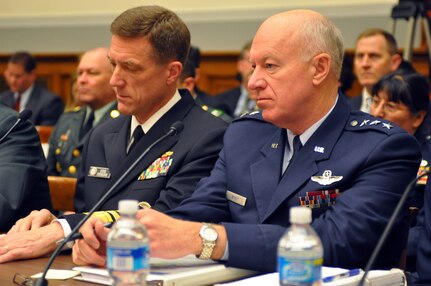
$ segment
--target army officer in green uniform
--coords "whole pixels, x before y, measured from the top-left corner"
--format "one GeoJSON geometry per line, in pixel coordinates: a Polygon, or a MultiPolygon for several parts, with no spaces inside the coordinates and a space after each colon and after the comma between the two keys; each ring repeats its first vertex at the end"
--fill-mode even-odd
{"type": "Polygon", "coordinates": [[[80,60],[77,71],[77,81],[79,101],[85,105],[76,107],[73,110],[63,113],[56,125],[54,130],[49,139],[48,166],[48,174],[56,176],[77,177],[77,170],[81,163],[81,153],[86,137],[87,132],[92,128],[112,118],[116,118],[120,115],[117,109],[114,92],[109,83],[112,72],[107,56],[107,48],[95,48],[84,53],[80,60]]]}

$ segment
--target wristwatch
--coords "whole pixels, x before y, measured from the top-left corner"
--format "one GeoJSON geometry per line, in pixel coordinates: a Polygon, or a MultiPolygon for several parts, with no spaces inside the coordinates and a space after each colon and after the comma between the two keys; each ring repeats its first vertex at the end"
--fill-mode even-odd
{"type": "Polygon", "coordinates": [[[204,223],[200,230],[199,235],[201,236],[203,243],[203,248],[201,253],[199,257],[197,258],[201,259],[206,260],[210,259],[214,249],[218,235],[218,234],[215,228],[210,224],[204,223]]]}

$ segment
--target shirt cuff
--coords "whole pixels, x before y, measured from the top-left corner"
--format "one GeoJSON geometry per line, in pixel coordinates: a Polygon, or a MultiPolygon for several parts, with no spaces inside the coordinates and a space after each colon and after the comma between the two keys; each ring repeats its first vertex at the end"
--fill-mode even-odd
{"type": "MultiPolygon", "coordinates": [[[[55,222],[60,224],[62,228],[64,233],[64,237],[67,237],[71,232],[72,231],[71,228],[66,219],[56,219],[51,222],[51,223],[55,223],[55,222]]],[[[63,250],[67,249],[71,249],[73,247],[74,243],[74,241],[68,241],[63,249],[63,250]]]]}

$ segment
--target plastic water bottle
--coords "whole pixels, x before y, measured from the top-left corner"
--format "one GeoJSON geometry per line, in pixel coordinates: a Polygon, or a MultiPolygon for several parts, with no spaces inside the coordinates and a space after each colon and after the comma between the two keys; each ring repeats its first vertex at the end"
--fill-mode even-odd
{"type": "Polygon", "coordinates": [[[108,236],[107,247],[107,267],[111,276],[114,281],[114,285],[146,285],[146,277],[149,272],[149,239],[145,227],[136,219],[136,215],[138,208],[138,202],[134,200],[123,200],[119,202],[119,209],[121,216],[119,220],[114,224],[108,236]]]}
{"type": "Polygon", "coordinates": [[[323,260],[323,249],[320,239],[310,225],[312,220],[311,209],[301,206],[290,208],[290,221],[291,225],[280,240],[278,246],[278,266],[280,285],[301,286],[312,286],[321,285],[321,268],[323,260]]]}

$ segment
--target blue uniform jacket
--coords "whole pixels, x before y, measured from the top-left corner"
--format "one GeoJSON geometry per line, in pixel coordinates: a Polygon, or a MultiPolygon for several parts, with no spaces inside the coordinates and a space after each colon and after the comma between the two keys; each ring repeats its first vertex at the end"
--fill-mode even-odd
{"type": "MultiPolygon", "coordinates": [[[[231,266],[267,271],[276,271],[277,243],[289,225],[289,209],[314,195],[317,200],[322,200],[327,193],[330,197],[329,203],[319,205],[315,202],[311,204],[313,217],[312,226],[321,238],[324,249],[324,265],[349,268],[364,267],[406,186],[416,175],[421,158],[419,145],[413,136],[387,122],[358,111],[352,111],[345,98],[339,96],[337,104],[329,115],[298,153],[295,160],[283,177],[280,176],[284,149],[282,135],[285,131],[263,120],[261,114],[257,113],[235,120],[225,132],[224,145],[214,169],[209,177],[201,180],[191,198],[169,213],[179,218],[218,223],[223,223],[227,231],[229,256],[227,264],[231,266]],[[236,198],[227,199],[227,190],[233,193],[236,198]],[[239,197],[246,198],[245,204],[241,205],[239,197]]],[[[398,267],[401,251],[405,247],[407,236],[407,207],[405,207],[375,265],[379,268],[398,267]]]]}
{"type": "MultiPolygon", "coordinates": [[[[184,90],[180,90],[181,98],[167,113],[163,115],[135,146],[130,153],[126,155],[126,148],[130,130],[130,116],[121,116],[94,128],[90,131],[84,147],[81,167],[79,172],[75,198],[75,208],[78,213],[90,210],[106,192],[143,152],[154,142],[168,132],[173,123],[177,121],[183,121],[184,129],[180,134],[168,137],[154,146],[151,150],[122,182],[117,187],[111,197],[101,206],[100,210],[118,210],[118,201],[124,199],[134,199],[140,202],[148,202],[155,210],[166,211],[175,207],[183,200],[191,195],[200,179],[209,175],[217,159],[222,146],[223,135],[226,129],[227,123],[205,111],[195,103],[191,95],[184,90]]],[[[82,216],[78,215],[66,216],[70,225],[74,226],[82,216]]]]}

